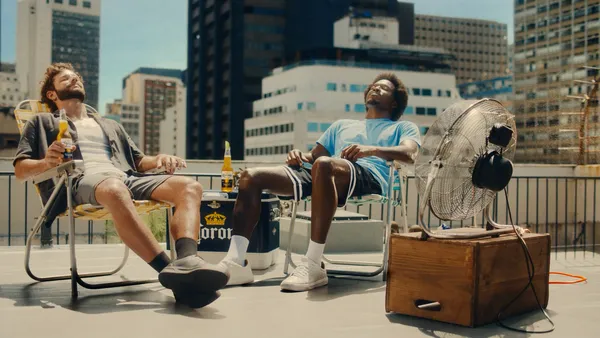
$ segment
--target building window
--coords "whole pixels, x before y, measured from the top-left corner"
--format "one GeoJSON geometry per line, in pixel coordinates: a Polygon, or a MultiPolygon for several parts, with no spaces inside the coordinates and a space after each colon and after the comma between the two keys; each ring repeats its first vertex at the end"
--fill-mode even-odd
{"type": "Polygon", "coordinates": [[[321,132],[325,132],[331,125],[331,123],[321,123],[320,126],[320,130],[321,132]]]}
{"type": "Polygon", "coordinates": [[[422,107],[417,107],[416,110],[416,114],[419,115],[426,115],[426,109],[422,107]]]}
{"type": "Polygon", "coordinates": [[[77,0],[69,0],[69,5],[73,6],[77,6],[77,0]]]}
{"type": "Polygon", "coordinates": [[[335,83],[328,83],[327,86],[327,91],[336,91],[337,89],[337,84],[335,83]]]}
{"type": "Polygon", "coordinates": [[[413,88],[413,95],[420,96],[421,94],[421,89],[419,88],[413,88]]]}
{"type": "Polygon", "coordinates": [[[300,102],[297,104],[297,110],[302,110],[303,104],[304,103],[300,102]]]}
{"type": "Polygon", "coordinates": [[[366,109],[364,104],[355,104],[354,107],[354,111],[358,113],[362,113],[366,112],[366,109]]]}
{"type": "Polygon", "coordinates": [[[314,102],[307,102],[307,110],[311,111],[316,110],[316,103],[314,102]]]}
{"type": "Polygon", "coordinates": [[[431,115],[435,116],[437,113],[437,109],[435,108],[427,108],[427,115],[431,115]]]}
{"type": "Polygon", "coordinates": [[[260,15],[264,15],[281,16],[285,15],[285,11],[283,9],[275,8],[260,7],[250,6],[246,6],[244,9],[245,13],[250,13],[260,15]]]}
{"type": "Polygon", "coordinates": [[[412,106],[407,106],[405,109],[404,114],[406,115],[410,115],[414,114],[414,110],[412,106]]]}
{"type": "Polygon", "coordinates": [[[307,125],[307,131],[310,132],[318,132],[318,123],[310,122],[307,125]]]}
{"type": "Polygon", "coordinates": [[[62,4],[63,2],[63,0],[54,0],[54,2],[58,4],[62,4]]]}
{"type": "Polygon", "coordinates": [[[351,84],[350,87],[350,92],[364,92],[367,86],[365,85],[351,84]]]}
{"type": "Polygon", "coordinates": [[[422,89],[422,95],[425,96],[432,96],[432,90],[430,89],[422,89]]]}
{"type": "Polygon", "coordinates": [[[350,112],[350,104],[345,104],[345,112],[350,112]]]}
{"type": "Polygon", "coordinates": [[[83,1],[82,5],[83,5],[84,8],[91,8],[91,2],[89,1],[83,1]]]}

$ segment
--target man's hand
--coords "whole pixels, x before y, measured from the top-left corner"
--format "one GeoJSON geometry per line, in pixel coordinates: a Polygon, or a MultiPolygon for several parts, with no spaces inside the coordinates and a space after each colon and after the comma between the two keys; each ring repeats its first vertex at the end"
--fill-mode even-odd
{"type": "Polygon", "coordinates": [[[169,174],[174,174],[175,170],[183,168],[188,168],[185,160],[175,156],[160,154],[155,157],[156,163],[156,169],[163,169],[169,174]]]}
{"type": "Polygon", "coordinates": [[[310,163],[309,159],[299,150],[298,149],[294,149],[288,153],[288,158],[287,156],[286,164],[287,164],[291,166],[302,166],[303,162],[310,163]]]}
{"type": "MultiPolygon", "coordinates": [[[[65,146],[59,141],[54,141],[50,146],[47,151],[44,159],[44,163],[48,169],[58,166],[64,162],[63,155],[65,151],[65,146]]],[[[73,145],[71,150],[74,151],[77,146],[73,145]]]]}
{"type": "Polygon", "coordinates": [[[342,150],[341,155],[341,159],[346,159],[352,162],[354,162],[360,158],[366,157],[375,156],[377,148],[372,146],[368,146],[356,144],[352,144],[342,150]]]}

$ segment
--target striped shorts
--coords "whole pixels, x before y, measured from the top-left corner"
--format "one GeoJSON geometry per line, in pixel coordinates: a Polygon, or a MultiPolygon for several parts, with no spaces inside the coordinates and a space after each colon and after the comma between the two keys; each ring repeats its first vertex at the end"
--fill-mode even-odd
{"type": "MultiPolygon", "coordinates": [[[[347,192],[338,192],[338,207],[342,207],[346,205],[348,198],[373,194],[382,194],[382,189],[380,184],[369,170],[359,164],[345,160],[350,168],[350,183],[347,192]]],[[[312,195],[312,176],[311,169],[303,166],[284,166],[285,171],[292,182],[294,187],[294,195],[285,199],[292,199],[296,202],[312,195]]]]}

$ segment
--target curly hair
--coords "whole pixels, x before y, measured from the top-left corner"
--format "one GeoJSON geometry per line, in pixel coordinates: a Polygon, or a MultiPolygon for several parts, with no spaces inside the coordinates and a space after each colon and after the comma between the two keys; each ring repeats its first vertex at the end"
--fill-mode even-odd
{"type": "Polygon", "coordinates": [[[81,75],[75,71],[71,63],[53,63],[47,68],[42,81],[40,81],[41,88],[40,92],[41,98],[41,102],[47,104],[51,111],[56,111],[58,108],[55,103],[46,96],[48,91],[55,90],[54,83],[54,79],[61,71],[65,70],[69,70],[74,72],[80,79],[83,84],[83,79],[81,75]]]}
{"type": "Polygon", "coordinates": [[[407,105],[408,99],[408,92],[404,84],[398,78],[395,74],[391,73],[381,73],[374,79],[372,83],[365,89],[364,94],[364,100],[366,101],[368,93],[372,87],[375,83],[381,80],[388,80],[394,85],[395,89],[393,93],[394,99],[397,105],[391,112],[391,119],[395,121],[401,117],[405,110],[407,105]]]}

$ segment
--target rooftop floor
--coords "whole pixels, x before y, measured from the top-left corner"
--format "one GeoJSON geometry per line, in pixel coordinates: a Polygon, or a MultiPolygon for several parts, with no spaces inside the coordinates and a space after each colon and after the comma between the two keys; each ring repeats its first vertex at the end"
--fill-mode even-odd
{"type": "MultiPolygon", "coordinates": [[[[0,248],[0,338],[30,337],[233,337],[437,337],[519,337],[527,335],[509,331],[494,324],[478,328],[468,328],[395,314],[386,314],[384,308],[385,284],[380,281],[360,281],[341,278],[331,278],[328,286],[305,293],[285,293],[280,291],[279,284],[282,279],[283,254],[279,255],[278,263],[266,271],[255,271],[257,281],[253,286],[225,288],[220,299],[204,308],[193,310],[183,306],[175,306],[173,295],[158,283],[132,287],[103,290],[89,290],[81,288],[78,301],[70,301],[70,281],[35,283],[25,273],[23,267],[24,247],[0,248]]],[[[552,257],[551,270],[583,275],[588,278],[588,283],[572,285],[551,285],[548,312],[556,325],[556,330],[544,337],[597,337],[600,306],[600,255],[568,253],[552,257]]],[[[112,268],[119,263],[123,247],[116,245],[78,245],[78,263],[82,271],[112,268]]],[[[52,249],[33,249],[33,270],[47,275],[68,272],[68,247],[59,246],[52,249]]],[[[121,274],[130,278],[155,278],[154,271],[133,254],[121,274]]],[[[510,320],[509,324],[521,323],[537,330],[549,328],[549,324],[539,312],[510,320]]],[[[374,255],[363,255],[362,259],[376,259],[374,255]]],[[[116,276],[109,279],[115,280],[121,278],[116,276]]]]}

